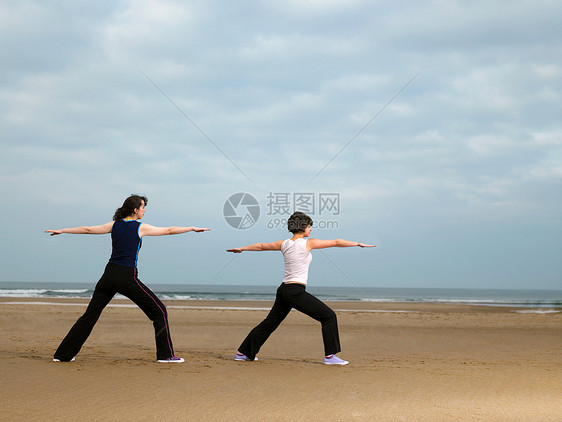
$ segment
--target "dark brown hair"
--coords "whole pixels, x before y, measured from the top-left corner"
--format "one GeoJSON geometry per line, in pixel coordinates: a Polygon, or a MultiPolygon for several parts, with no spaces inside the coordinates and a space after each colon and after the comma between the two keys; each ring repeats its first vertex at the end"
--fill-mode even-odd
{"type": "Polygon", "coordinates": [[[299,232],[304,232],[307,227],[313,225],[313,220],[309,216],[302,212],[296,211],[289,217],[288,222],[288,229],[291,233],[295,234],[299,232]]]}
{"type": "Polygon", "coordinates": [[[126,199],[121,207],[117,209],[112,219],[115,221],[131,216],[135,213],[135,209],[139,209],[144,201],[145,207],[148,201],[146,197],[138,195],[133,194],[126,199]]]}

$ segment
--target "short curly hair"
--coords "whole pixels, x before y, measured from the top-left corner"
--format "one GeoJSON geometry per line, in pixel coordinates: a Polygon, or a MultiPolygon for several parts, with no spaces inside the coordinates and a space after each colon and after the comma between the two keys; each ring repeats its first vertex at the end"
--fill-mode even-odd
{"type": "Polygon", "coordinates": [[[301,232],[304,232],[307,227],[313,225],[313,220],[309,216],[302,212],[296,211],[289,217],[288,222],[288,231],[294,234],[301,232]]]}

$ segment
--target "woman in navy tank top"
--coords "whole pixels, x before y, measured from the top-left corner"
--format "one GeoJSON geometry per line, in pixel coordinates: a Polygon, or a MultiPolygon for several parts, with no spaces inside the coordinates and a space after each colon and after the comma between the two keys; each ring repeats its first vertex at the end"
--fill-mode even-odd
{"type": "Polygon", "coordinates": [[[334,311],[321,301],[306,291],[308,276],[308,269],[312,258],[310,250],[334,247],[376,247],[372,245],[340,239],[326,240],[309,238],[313,221],[308,215],[297,211],[291,215],[288,221],[288,230],[293,234],[292,238],[270,243],[258,243],[239,248],[229,249],[228,252],[240,253],[244,251],[280,250],[283,254],[285,263],[285,276],[277,292],[275,302],[267,317],[251,331],[240,346],[234,360],[243,361],[252,361],[257,360],[256,355],[267,339],[286,317],[293,308],[313,318],[321,323],[325,357],[323,363],[329,365],[347,365],[348,362],[336,356],[341,350],[336,315],[334,311]]]}
{"type": "Polygon", "coordinates": [[[157,236],[206,231],[211,229],[194,227],[156,227],[140,222],[144,215],[147,197],[132,194],[115,213],[112,222],[97,226],[85,226],[55,230],[45,230],[53,236],[65,233],[78,234],[104,234],[111,233],[112,245],[112,253],[103,275],[97,283],[91,300],[85,312],[76,322],[59,346],[54,355],[54,361],[61,362],[73,361],[90,334],[105,307],[116,293],[122,294],[134,302],[147,316],[153,323],[155,333],[157,362],[181,363],[185,360],[174,355],[166,307],[154,293],[138,279],[137,262],[143,236],[157,236]]]}

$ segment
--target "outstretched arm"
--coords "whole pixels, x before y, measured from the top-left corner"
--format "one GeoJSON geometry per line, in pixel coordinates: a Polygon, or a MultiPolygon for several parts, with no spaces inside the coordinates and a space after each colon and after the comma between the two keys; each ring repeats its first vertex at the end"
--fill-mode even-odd
{"type": "Polygon", "coordinates": [[[96,226],[83,226],[71,228],[67,228],[54,230],[46,230],[45,233],[49,233],[53,236],[58,235],[65,233],[74,234],[105,234],[110,233],[114,222],[110,222],[105,224],[96,226]]]}
{"type": "Polygon", "coordinates": [[[142,223],[139,229],[139,237],[148,236],[155,236],[172,235],[186,233],[192,231],[197,232],[209,231],[209,228],[189,227],[157,227],[142,223]]]}
{"type": "Polygon", "coordinates": [[[268,243],[257,243],[243,247],[230,249],[227,249],[227,252],[240,253],[244,251],[258,251],[277,250],[281,250],[281,246],[284,240],[279,240],[279,241],[268,243]]]}
{"type": "Polygon", "coordinates": [[[323,240],[319,239],[310,238],[307,242],[307,247],[309,250],[316,249],[321,249],[335,247],[376,247],[376,245],[372,245],[354,241],[350,241],[342,239],[323,240]]]}

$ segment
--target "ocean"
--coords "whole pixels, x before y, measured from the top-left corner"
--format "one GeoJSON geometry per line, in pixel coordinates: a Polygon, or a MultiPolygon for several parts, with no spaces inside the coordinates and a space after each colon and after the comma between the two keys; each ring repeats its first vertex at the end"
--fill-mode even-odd
{"type": "MultiPolygon", "coordinates": [[[[310,286],[306,289],[323,301],[366,302],[407,302],[502,306],[548,309],[555,312],[562,312],[562,290],[523,290],[483,289],[401,288],[375,287],[332,287],[310,286]]],[[[233,301],[250,300],[274,300],[277,286],[219,285],[180,285],[154,284],[149,286],[162,300],[172,300],[197,301],[202,300],[233,301]]],[[[0,297],[9,298],[90,298],[93,292],[94,284],[88,283],[48,283],[0,282],[0,297]]]]}

